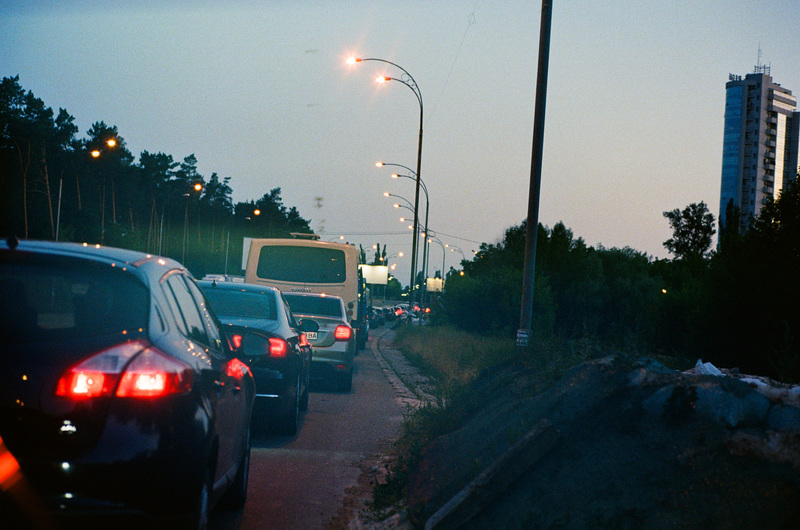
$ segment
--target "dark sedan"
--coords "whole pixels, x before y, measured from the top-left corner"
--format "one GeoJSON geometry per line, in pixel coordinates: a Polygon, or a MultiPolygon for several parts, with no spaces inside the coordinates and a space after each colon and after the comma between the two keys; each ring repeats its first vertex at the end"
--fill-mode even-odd
{"type": "Polygon", "coordinates": [[[254,397],[254,382],[245,363],[236,358],[225,333],[189,273],[176,261],[132,251],[89,245],[8,240],[0,243],[0,454],[3,464],[0,527],[15,517],[41,526],[41,505],[55,522],[72,526],[91,520],[89,527],[119,526],[107,520],[116,515],[126,524],[205,528],[211,508],[220,500],[241,508],[246,498],[250,449],[250,420],[254,397]]]}
{"type": "Polygon", "coordinates": [[[280,291],[272,287],[232,282],[199,281],[198,284],[210,302],[212,309],[235,336],[243,358],[251,369],[256,383],[256,400],[254,418],[257,426],[272,425],[274,431],[281,434],[290,435],[296,434],[300,423],[300,412],[308,408],[311,350],[300,324],[296,321],[280,291]]]}

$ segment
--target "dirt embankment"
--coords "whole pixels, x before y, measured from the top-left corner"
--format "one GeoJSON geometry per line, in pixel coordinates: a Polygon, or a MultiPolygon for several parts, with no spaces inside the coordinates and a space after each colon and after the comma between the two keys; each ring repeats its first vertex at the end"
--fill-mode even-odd
{"type": "Polygon", "coordinates": [[[415,526],[485,528],[796,528],[800,523],[800,389],[775,386],[731,375],[715,376],[675,372],[649,361],[633,361],[610,358],[577,366],[549,391],[531,396],[528,390],[536,375],[519,365],[509,366],[481,377],[479,391],[488,396],[464,428],[437,439],[428,449],[413,478],[408,503],[409,515],[415,526]]]}

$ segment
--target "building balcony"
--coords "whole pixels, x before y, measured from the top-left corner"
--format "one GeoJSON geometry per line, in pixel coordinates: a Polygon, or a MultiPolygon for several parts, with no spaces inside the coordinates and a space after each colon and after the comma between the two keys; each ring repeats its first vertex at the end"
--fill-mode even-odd
{"type": "Polygon", "coordinates": [[[766,147],[770,147],[774,148],[776,147],[776,143],[775,140],[769,139],[768,138],[765,142],[766,147]]]}
{"type": "Polygon", "coordinates": [[[777,131],[775,129],[771,128],[768,128],[764,131],[766,135],[771,136],[775,136],[777,135],[777,131]]]}
{"type": "Polygon", "coordinates": [[[762,192],[766,194],[774,195],[774,188],[769,186],[765,186],[762,188],[762,192]]]}

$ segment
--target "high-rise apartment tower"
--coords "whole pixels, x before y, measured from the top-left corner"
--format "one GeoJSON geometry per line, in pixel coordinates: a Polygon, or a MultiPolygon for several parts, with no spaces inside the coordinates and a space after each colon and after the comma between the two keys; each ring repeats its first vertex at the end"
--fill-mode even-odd
{"type": "Polygon", "coordinates": [[[769,198],[776,198],[785,185],[797,176],[800,146],[800,114],[797,110],[797,101],[790,91],[773,82],[769,66],[756,66],[754,73],[742,77],[731,74],[726,85],[726,96],[720,203],[720,227],[728,229],[728,217],[738,208],[740,229],[745,227],[751,217],[756,217],[769,198]]]}

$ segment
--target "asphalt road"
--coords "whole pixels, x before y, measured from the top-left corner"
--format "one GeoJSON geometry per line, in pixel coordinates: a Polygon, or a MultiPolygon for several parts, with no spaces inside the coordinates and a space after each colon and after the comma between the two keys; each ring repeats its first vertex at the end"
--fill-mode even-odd
{"type": "Polygon", "coordinates": [[[385,373],[374,352],[378,338],[384,331],[379,328],[372,333],[367,348],[356,357],[356,370],[351,393],[342,393],[320,387],[312,388],[309,405],[298,434],[292,437],[261,435],[253,440],[247,502],[243,512],[217,511],[211,515],[210,529],[296,529],[345,528],[348,519],[358,512],[367,490],[361,469],[368,469],[398,434],[405,407],[395,387],[389,382],[393,375],[385,373]]]}

